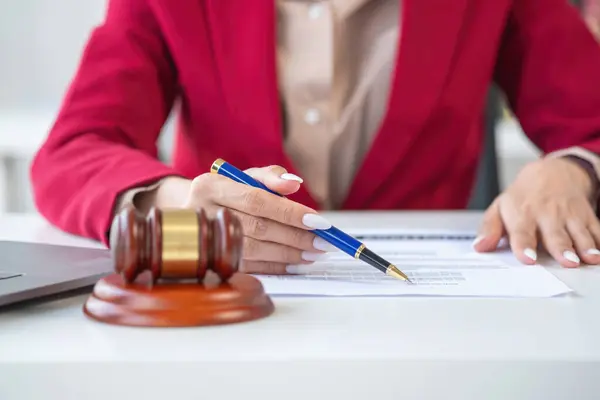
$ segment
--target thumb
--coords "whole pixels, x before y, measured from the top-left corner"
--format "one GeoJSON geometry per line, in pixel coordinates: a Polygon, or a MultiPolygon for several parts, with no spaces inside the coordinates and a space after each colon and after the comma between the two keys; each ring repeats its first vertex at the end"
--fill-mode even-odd
{"type": "Polygon", "coordinates": [[[496,199],[489,207],[484,214],[478,235],[473,244],[474,249],[479,252],[488,252],[496,250],[500,241],[505,233],[504,225],[502,221],[498,199],[496,199]]]}
{"type": "Polygon", "coordinates": [[[298,191],[303,180],[294,174],[288,173],[286,169],[280,166],[269,166],[267,167],[247,169],[245,172],[268,187],[270,189],[284,196],[294,193],[298,191]]]}

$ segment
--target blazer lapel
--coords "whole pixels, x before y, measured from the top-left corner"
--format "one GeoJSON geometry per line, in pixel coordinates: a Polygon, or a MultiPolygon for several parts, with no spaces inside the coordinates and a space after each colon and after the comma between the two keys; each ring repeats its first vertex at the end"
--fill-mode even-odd
{"type": "MultiPolygon", "coordinates": [[[[245,164],[253,166],[279,165],[293,173],[297,173],[291,160],[285,152],[282,123],[283,119],[279,96],[276,54],[277,46],[276,25],[277,21],[275,0],[204,0],[210,35],[210,39],[214,49],[214,57],[224,93],[231,112],[235,117],[236,126],[244,128],[245,137],[242,143],[237,144],[239,158],[245,160],[245,164]]],[[[318,207],[308,191],[303,185],[298,192],[289,197],[310,207],[318,207]]]]}
{"type": "MultiPolygon", "coordinates": [[[[241,167],[263,166],[277,164],[296,174],[294,166],[285,152],[283,144],[282,112],[279,100],[276,55],[276,15],[275,0],[179,0],[167,2],[159,0],[149,0],[156,9],[160,9],[163,15],[172,15],[178,18],[165,18],[163,23],[189,41],[176,43],[180,52],[186,52],[191,63],[211,63],[224,97],[231,120],[231,129],[239,130],[241,139],[237,143],[221,142],[217,147],[218,154],[241,167]],[[210,58],[195,51],[196,45],[203,42],[202,46],[213,50],[210,58]]],[[[301,187],[300,191],[291,197],[311,207],[318,207],[305,187],[301,187]]]]}
{"type": "MultiPolygon", "coordinates": [[[[257,0],[253,1],[241,0],[204,0],[216,65],[231,112],[241,124],[248,127],[248,145],[252,146],[251,141],[261,145],[261,153],[268,149],[282,149],[281,113],[277,85],[276,50],[276,23],[275,4],[273,0],[257,0]]],[[[281,162],[281,154],[264,154],[274,162],[281,162]]]]}
{"type": "Polygon", "coordinates": [[[443,89],[450,68],[469,0],[403,0],[401,19],[402,23],[399,49],[396,61],[395,75],[388,105],[388,110],[381,127],[354,181],[344,207],[350,209],[363,208],[397,166],[410,148],[412,142],[423,128],[443,89]]]}
{"type": "MultiPolygon", "coordinates": [[[[170,24],[170,28],[186,40],[172,45],[181,47],[177,50],[186,53],[188,62],[200,64],[211,63],[214,70],[232,121],[231,126],[247,136],[242,145],[234,146],[230,143],[226,144],[229,154],[235,153],[238,159],[249,160],[251,165],[257,162],[252,156],[272,159],[281,139],[280,116],[276,83],[274,2],[270,0],[245,1],[241,0],[181,0],[166,2],[158,0],[151,0],[154,7],[162,10],[164,15],[173,14],[176,18],[165,18],[163,23],[170,24]],[[196,50],[199,43],[205,48],[213,49],[210,57],[196,50]]],[[[271,163],[282,162],[280,153],[271,163]]]]}

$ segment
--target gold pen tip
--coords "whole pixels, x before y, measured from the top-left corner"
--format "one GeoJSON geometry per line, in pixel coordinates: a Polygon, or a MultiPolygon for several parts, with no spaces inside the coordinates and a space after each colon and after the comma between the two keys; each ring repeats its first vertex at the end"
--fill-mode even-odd
{"type": "Polygon", "coordinates": [[[412,283],[412,282],[408,277],[407,275],[406,275],[395,266],[393,265],[389,265],[386,271],[387,275],[389,275],[395,278],[406,281],[410,283],[412,283]]]}

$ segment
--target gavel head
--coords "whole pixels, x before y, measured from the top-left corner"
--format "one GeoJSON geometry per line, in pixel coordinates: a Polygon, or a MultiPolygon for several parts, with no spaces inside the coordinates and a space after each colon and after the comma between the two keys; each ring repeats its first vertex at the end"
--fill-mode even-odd
{"type": "Polygon", "coordinates": [[[182,280],[195,279],[202,282],[208,270],[214,271],[223,281],[227,281],[238,269],[242,258],[243,234],[239,220],[228,209],[221,209],[214,218],[209,219],[204,210],[180,209],[164,209],[152,208],[145,217],[131,205],[125,208],[115,216],[111,229],[110,245],[112,252],[115,271],[121,274],[126,282],[133,282],[139,274],[147,270],[151,272],[154,281],[161,279],[177,279],[182,280]]]}

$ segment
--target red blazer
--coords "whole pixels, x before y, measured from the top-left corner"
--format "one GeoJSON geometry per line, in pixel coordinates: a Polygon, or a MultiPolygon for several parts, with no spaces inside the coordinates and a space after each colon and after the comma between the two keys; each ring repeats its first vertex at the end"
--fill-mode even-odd
{"type": "MultiPolygon", "coordinates": [[[[114,199],[124,190],[173,173],[191,177],[208,172],[212,161],[220,156],[241,168],[279,164],[292,172],[296,170],[284,151],[276,75],[275,42],[275,9],[273,0],[110,0],[105,21],[93,31],[51,132],[33,162],[31,173],[36,204],[46,219],[68,232],[103,240],[110,224],[114,199]],[[164,165],[157,160],[156,138],[175,101],[180,113],[173,165],[164,165]]],[[[502,87],[531,141],[545,152],[578,145],[600,154],[600,47],[583,23],[577,11],[563,0],[403,0],[401,42],[386,117],[353,183],[343,209],[464,209],[470,196],[482,144],[482,116],[489,84],[493,79],[502,87]]],[[[310,194],[303,188],[293,199],[317,208],[310,194]]]]}

